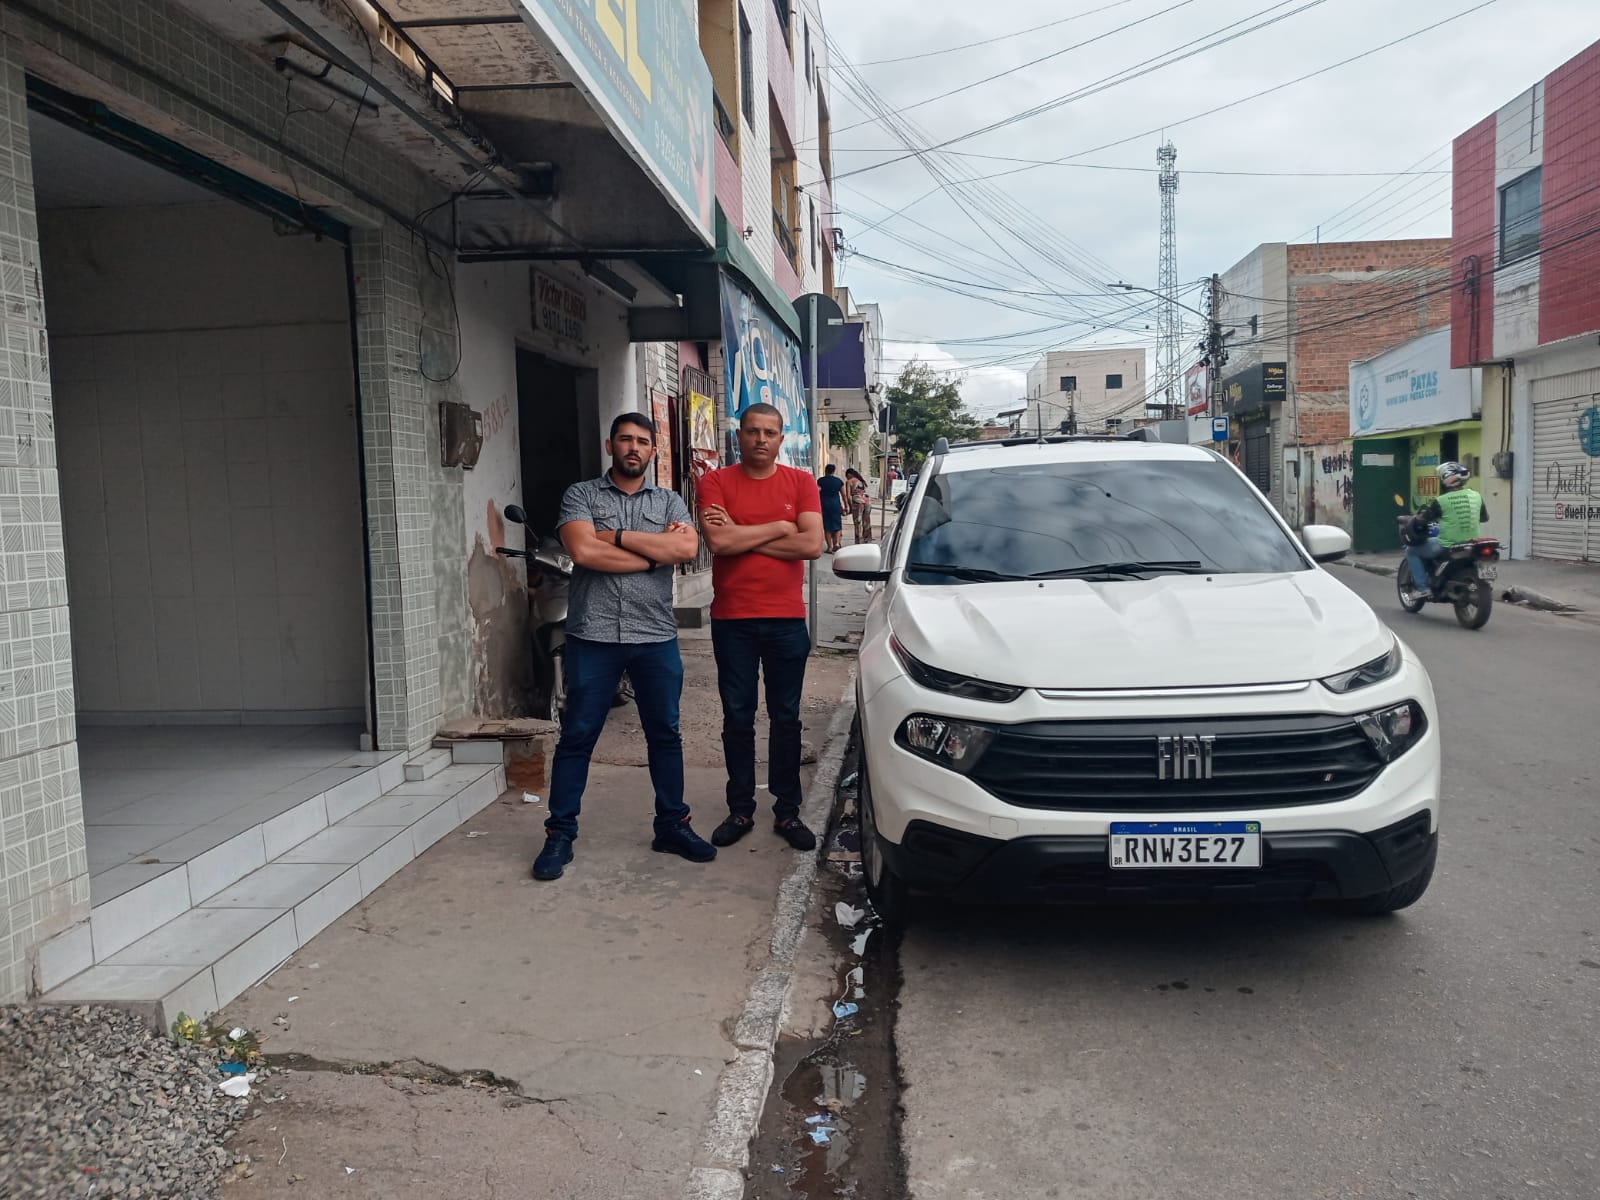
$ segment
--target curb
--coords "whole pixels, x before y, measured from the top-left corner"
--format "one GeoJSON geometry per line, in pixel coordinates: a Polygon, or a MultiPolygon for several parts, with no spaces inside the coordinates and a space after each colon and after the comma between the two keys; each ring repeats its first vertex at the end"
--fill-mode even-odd
{"type": "MultiPolygon", "coordinates": [[[[749,1152],[773,1078],[775,1044],[788,1007],[798,949],[803,936],[812,889],[820,868],[823,842],[820,836],[818,850],[801,858],[785,878],[777,894],[768,960],[756,977],[732,1035],[738,1054],[719,1075],[712,1111],[695,1154],[681,1200],[741,1200],[745,1192],[749,1152]]],[[[825,830],[855,716],[855,675],[853,670],[832,722],[800,815],[812,829],[825,830]]]]}
{"type": "Polygon", "coordinates": [[[1368,572],[1377,575],[1391,578],[1397,576],[1398,568],[1385,565],[1358,560],[1349,560],[1348,565],[1356,569],[1368,572]]]}

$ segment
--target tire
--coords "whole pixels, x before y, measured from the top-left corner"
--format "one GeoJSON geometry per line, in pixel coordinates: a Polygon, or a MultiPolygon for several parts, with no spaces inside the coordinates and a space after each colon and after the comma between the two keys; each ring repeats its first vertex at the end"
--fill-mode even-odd
{"type": "Polygon", "coordinates": [[[872,802],[870,781],[863,747],[859,775],[858,809],[863,875],[868,898],[884,926],[891,929],[904,929],[910,922],[913,906],[910,890],[903,880],[894,873],[882,855],[872,802]]]}
{"type": "Polygon", "coordinates": [[[1396,585],[1399,602],[1404,611],[1414,614],[1420,612],[1425,605],[1427,599],[1417,591],[1408,559],[1403,558],[1396,573],[1396,585]]]}
{"type": "Polygon", "coordinates": [[[1463,599],[1456,602],[1455,611],[1458,622],[1464,627],[1471,630],[1480,629],[1486,625],[1490,616],[1493,600],[1493,590],[1487,582],[1480,580],[1472,585],[1470,598],[1463,599]]]}
{"type": "Polygon", "coordinates": [[[1385,915],[1408,907],[1417,902],[1428,889],[1435,869],[1436,858],[1430,858],[1423,870],[1411,879],[1385,892],[1351,900],[1336,902],[1337,910],[1349,915],[1370,917],[1385,915]]]}
{"type": "Polygon", "coordinates": [[[567,702],[566,689],[564,647],[557,646],[551,653],[551,677],[548,688],[543,718],[554,723],[559,727],[563,721],[567,702]]]}

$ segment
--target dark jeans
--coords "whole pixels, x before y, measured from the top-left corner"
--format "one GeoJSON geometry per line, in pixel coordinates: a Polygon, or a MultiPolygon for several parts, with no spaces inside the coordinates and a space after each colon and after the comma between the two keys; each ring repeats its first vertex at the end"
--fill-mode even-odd
{"type": "Polygon", "coordinates": [[[802,799],[800,776],[801,732],[800,706],[811,641],[804,618],[712,620],[712,637],[724,718],[723,741],[728,774],[727,801],[732,816],[752,817],[756,807],[755,719],[758,699],[758,669],[764,677],[769,727],[769,757],[768,780],[778,821],[797,815],[802,799]]]}
{"type": "Polygon", "coordinates": [[[635,644],[603,643],[569,637],[565,644],[567,708],[550,778],[548,832],[576,837],[581,802],[587,781],[591,756],[611,708],[613,695],[625,671],[630,676],[647,744],[649,771],[655,795],[655,829],[658,833],[688,819],[690,810],[684,802],[684,762],[678,719],[684,673],[677,641],[635,644]]]}

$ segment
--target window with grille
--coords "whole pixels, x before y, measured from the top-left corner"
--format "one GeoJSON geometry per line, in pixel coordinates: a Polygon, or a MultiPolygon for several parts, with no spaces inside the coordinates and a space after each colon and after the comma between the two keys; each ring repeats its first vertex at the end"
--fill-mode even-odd
{"type": "Polygon", "coordinates": [[[755,120],[755,107],[756,91],[754,71],[753,33],[747,18],[741,8],[739,26],[739,48],[741,87],[741,106],[745,119],[753,124],[755,120]]]}
{"type": "Polygon", "coordinates": [[[1535,255],[1540,251],[1541,217],[1541,195],[1542,169],[1535,168],[1500,190],[1500,263],[1508,263],[1535,255]]]}

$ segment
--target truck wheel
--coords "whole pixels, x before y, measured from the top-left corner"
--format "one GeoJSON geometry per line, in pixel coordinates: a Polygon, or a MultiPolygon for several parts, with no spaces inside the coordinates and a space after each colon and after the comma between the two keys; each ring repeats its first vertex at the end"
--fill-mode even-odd
{"type": "Polygon", "coordinates": [[[872,802],[870,781],[863,749],[859,772],[859,792],[858,805],[863,872],[868,899],[885,927],[895,929],[906,928],[912,914],[912,898],[905,882],[892,871],[881,850],[872,802]]]}

